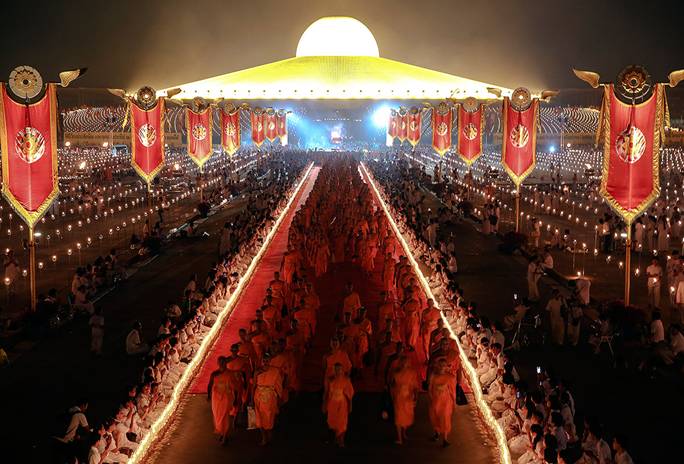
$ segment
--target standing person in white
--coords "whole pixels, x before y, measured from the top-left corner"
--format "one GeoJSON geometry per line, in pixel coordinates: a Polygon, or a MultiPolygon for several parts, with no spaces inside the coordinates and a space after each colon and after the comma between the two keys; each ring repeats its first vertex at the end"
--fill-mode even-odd
{"type": "Polygon", "coordinates": [[[654,308],[658,308],[660,304],[660,294],[663,272],[657,258],[654,258],[646,270],[647,274],[647,283],[649,304],[654,308]]]}

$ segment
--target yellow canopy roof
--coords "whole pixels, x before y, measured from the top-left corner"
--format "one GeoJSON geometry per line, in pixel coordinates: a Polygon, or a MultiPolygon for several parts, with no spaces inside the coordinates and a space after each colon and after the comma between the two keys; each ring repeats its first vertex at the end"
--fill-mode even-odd
{"type": "Polygon", "coordinates": [[[178,86],[183,91],[174,98],[189,99],[196,97],[248,100],[260,99],[269,100],[296,99],[348,99],[435,100],[447,98],[495,98],[487,88],[499,89],[504,96],[510,95],[511,89],[497,86],[375,56],[299,56],[284,60],[178,86]]]}

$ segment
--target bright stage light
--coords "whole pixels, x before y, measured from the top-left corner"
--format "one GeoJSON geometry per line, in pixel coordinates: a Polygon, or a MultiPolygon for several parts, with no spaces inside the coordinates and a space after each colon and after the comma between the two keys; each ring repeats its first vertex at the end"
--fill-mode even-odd
{"type": "Polygon", "coordinates": [[[389,118],[391,109],[387,106],[382,106],[375,111],[372,116],[372,120],[373,124],[376,128],[386,128],[389,118]]]}
{"type": "Polygon", "coordinates": [[[379,51],[377,43],[371,31],[362,22],[350,17],[325,17],[317,20],[306,29],[299,40],[296,52],[296,57],[315,56],[362,56],[379,57],[379,51]]]}
{"type": "Polygon", "coordinates": [[[556,151],[556,147],[553,145],[549,147],[551,148],[549,149],[551,153],[555,153],[556,151]]]}

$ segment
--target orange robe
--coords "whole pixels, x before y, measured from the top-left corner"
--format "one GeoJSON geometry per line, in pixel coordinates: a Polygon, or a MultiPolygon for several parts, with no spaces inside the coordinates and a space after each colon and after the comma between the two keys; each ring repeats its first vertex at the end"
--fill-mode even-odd
{"type": "Polygon", "coordinates": [[[236,412],[235,404],[236,400],[236,389],[235,376],[234,372],[227,370],[216,375],[213,380],[211,395],[211,403],[215,433],[223,435],[227,432],[230,421],[230,416],[234,416],[236,412]]]}
{"type": "Polygon", "coordinates": [[[357,292],[353,291],[353,292],[345,297],[343,301],[343,313],[352,313],[352,319],[356,319],[358,309],[361,307],[361,303],[360,298],[357,292]]]}
{"type": "Polygon", "coordinates": [[[451,374],[432,374],[430,378],[428,393],[430,401],[429,412],[430,420],[435,432],[447,435],[451,432],[451,423],[456,397],[456,393],[455,376],[451,374]]]}
{"type": "Polygon", "coordinates": [[[413,424],[416,401],[415,395],[420,388],[417,371],[411,367],[404,367],[404,368],[394,372],[391,392],[394,409],[395,425],[402,427],[408,427],[413,424]]]}
{"type": "Polygon", "coordinates": [[[345,351],[340,349],[325,356],[325,363],[326,367],[325,378],[327,380],[334,375],[334,365],[337,363],[341,363],[343,372],[348,375],[350,373],[352,366],[351,360],[345,351]]]}
{"type": "Polygon", "coordinates": [[[278,368],[269,367],[257,375],[255,382],[254,403],[256,415],[256,424],[258,428],[266,430],[273,430],[275,419],[279,410],[279,401],[282,395],[282,377],[278,368]]]}
{"type": "Polygon", "coordinates": [[[328,386],[326,400],[324,406],[325,411],[327,414],[327,423],[330,429],[334,431],[337,436],[347,431],[348,417],[351,410],[351,404],[354,391],[352,384],[349,378],[345,375],[338,378],[332,378],[328,386]]]}

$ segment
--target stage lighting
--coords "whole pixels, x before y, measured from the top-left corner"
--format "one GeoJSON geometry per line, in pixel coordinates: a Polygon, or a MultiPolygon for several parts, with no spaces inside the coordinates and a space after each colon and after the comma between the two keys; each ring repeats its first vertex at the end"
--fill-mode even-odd
{"type": "Polygon", "coordinates": [[[549,149],[551,153],[555,153],[556,151],[556,147],[553,145],[549,147],[551,148],[549,149]]]}
{"type": "Polygon", "coordinates": [[[372,121],[374,126],[378,128],[385,128],[388,122],[391,109],[387,106],[382,106],[375,111],[372,116],[372,121]]]}

